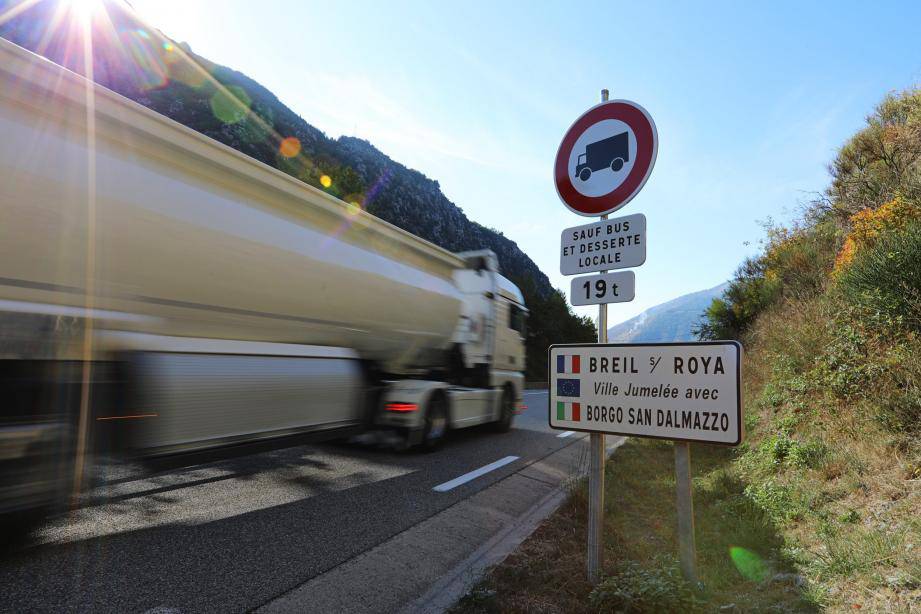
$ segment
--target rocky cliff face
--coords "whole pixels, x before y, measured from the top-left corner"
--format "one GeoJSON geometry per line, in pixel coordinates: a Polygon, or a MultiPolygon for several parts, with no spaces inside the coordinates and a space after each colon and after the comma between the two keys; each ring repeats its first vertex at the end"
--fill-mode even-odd
{"type": "Polygon", "coordinates": [[[340,137],[336,142],[339,146],[338,153],[341,160],[355,170],[365,183],[371,184],[384,177],[383,188],[367,205],[367,210],[375,215],[454,252],[487,248],[497,253],[503,274],[517,280],[532,278],[535,291],[544,299],[552,290],[549,279],[517,245],[498,231],[487,228],[471,220],[441,192],[438,182],[391,160],[367,141],[350,137],[340,137]]]}

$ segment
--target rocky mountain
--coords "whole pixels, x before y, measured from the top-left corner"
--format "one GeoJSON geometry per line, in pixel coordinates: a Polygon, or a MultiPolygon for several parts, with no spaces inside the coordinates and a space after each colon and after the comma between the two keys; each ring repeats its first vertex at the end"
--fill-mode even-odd
{"type": "MultiPolygon", "coordinates": [[[[498,254],[502,272],[522,289],[530,310],[528,349],[528,379],[545,380],[546,348],[549,343],[593,341],[595,327],[589,319],[572,315],[562,294],[551,286],[548,278],[516,244],[499,232],[471,220],[441,192],[438,182],[389,158],[367,141],[345,136],[333,140],[298,115],[251,77],[195,54],[187,44],[179,43],[140,22],[124,2],[106,2],[93,18],[92,75],[98,83],[199,132],[330,193],[408,231],[452,251],[490,248],[498,254]]],[[[83,54],[85,33],[59,1],[41,0],[20,11],[9,11],[19,0],[0,0],[0,13],[14,16],[0,24],[0,36],[81,74],[88,74],[83,54]]]]}
{"type": "Polygon", "coordinates": [[[714,298],[720,298],[728,286],[728,282],[712,288],[684,295],[646,310],[639,315],[608,329],[608,342],[615,343],[666,342],[691,341],[696,340],[693,330],[714,298]]]}

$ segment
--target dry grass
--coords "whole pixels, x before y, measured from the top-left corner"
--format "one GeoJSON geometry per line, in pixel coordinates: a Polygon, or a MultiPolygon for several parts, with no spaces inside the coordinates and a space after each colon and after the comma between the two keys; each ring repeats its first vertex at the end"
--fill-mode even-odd
{"type": "MultiPolygon", "coordinates": [[[[788,577],[772,582],[775,575],[792,569],[781,553],[783,541],[763,514],[745,502],[742,485],[724,469],[733,455],[729,449],[696,445],[692,450],[698,566],[703,589],[696,592],[698,604],[685,609],[710,611],[734,604],[737,611],[811,611],[815,608],[788,577]],[[731,557],[730,548],[744,548],[759,560],[767,577],[745,577],[731,557]]],[[[591,587],[585,579],[585,551],[586,491],[582,483],[567,503],[456,607],[456,612],[473,613],[515,612],[596,612],[619,611],[625,604],[590,602],[591,587]]],[[[605,574],[615,576],[631,566],[653,571],[677,557],[674,462],[672,445],[663,442],[634,439],[627,442],[607,465],[606,484],[605,574]]],[[[623,611],[671,611],[671,607],[645,602],[623,611]]]]}
{"type": "Polygon", "coordinates": [[[839,304],[825,296],[811,301],[786,304],[761,317],[752,335],[746,368],[748,420],[755,425],[747,440],[748,451],[735,466],[742,480],[756,486],[769,480],[789,490],[790,500],[800,507],[789,521],[778,523],[788,555],[808,580],[812,599],[828,611],[908,612],[921,609],[921,471],[921,451],[916,432],[889,429],[885,414],[893,399],[903,399],[921,370],[921,343],[910,333],[883,334],[839,311],[839,304]],[[799,444],[810,442],[825,450],[821,457],[806,465],[774,458],[764,452],[780,435],[799,444]],[[852,384],[840,385],[848,378],[854,378],[852,384]]]}

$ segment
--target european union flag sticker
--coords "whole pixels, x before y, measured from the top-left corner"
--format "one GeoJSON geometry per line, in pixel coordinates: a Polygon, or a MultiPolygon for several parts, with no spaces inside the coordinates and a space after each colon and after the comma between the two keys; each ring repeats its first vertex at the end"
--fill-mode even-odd
{"type": "Polygon", "coordinates": [[[580,379],[567,379],[561,378],[557,380],[557,396],[564,397],[580,397],[580,379]]]}

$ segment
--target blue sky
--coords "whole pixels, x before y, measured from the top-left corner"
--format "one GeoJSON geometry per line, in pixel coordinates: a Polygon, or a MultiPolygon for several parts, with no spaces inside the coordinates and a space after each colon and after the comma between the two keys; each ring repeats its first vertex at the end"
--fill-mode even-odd
{"type": "MultiPolygon", "coordinates": [[[[636,301],[608,307],[612,325],[678,295],[716,285],[729,278],[743,258],[754,252],[763,233],[758,220],[790,220],[803,202],[828,185],[827,166],[838,148],[886,93],[921,83],[921,2],[672,2],[375,2],[131,0],[131,4],[154,26],[212,60],[233,67],[263,83],[306,120],[333,137],[346,133],[368,139],[389,156],[439,181],[445,193],[474,220],[502,231],[535,260],[556,286],[568,292],[569,279],[559,274],[560,230],[589,221],[564,209],[554,189],[550,172],[557,147],[570,122],[598,101],[601,87],[644,106],[656,120],[660,140],[657,164],[645,188],[620,214],[644,212],[648,219],[648,259],[636,272],[636,301]]],[[[577,311],[594,316],[598,309],[588,306],[577,311]]]]}

